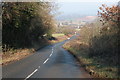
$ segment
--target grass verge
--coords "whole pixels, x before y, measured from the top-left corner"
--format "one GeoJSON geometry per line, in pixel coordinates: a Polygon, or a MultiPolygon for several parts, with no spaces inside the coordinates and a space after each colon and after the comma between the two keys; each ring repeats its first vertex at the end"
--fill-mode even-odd
{"type": "Polygon", "coordinates": [[[54,37],[64,36],[64,34],[60,33],[55,33],[51,35],[54,37]]]}
{"type": "Polygon", "coordinates": [[[56,40],[51,40],[49,41],[51,44],[59,42],[61,42],[72,36],[73,35],[66,35],[57,33],[52,35],[55,39],[56,40]]]}
{"type": "Polygon", "coordinates": [[[28,49],[29,48],[23,49],[10,49],[7,51],[3,53],[4,52],[0,53],[0,56],[3,58],[0,60],[0,64],[5,65],[6,65],[15,61],[17,61],[26,57],[29,55],[33,54],[35,51],[40,49],[41,48],[50,44],[52,44],[66,40],[67,38],[71,36],[72,35],[67,36],[63,34],[53,34],[53,38],[54,37],[57,39],[55,40],[40,40],[40,42],[36,41],[38,42],[34,42],[34,48],[28,49]]]}
{"type": "Polygon", "coordinates": [[[29,55],[33,53],[34,53],[34,49],[22,49],[12,50],[12,49],[2,54],[2,65],[6,65],[14,61],[17,61],[23,58],[24,58],[29,55]]]}
{"type": "Polygon", "coordinates": [[[101,59],[94,57],[95,58],[90,58],[89,55],[89,45],[79,41],[77,39],[72,41],[66,43],[66,44],[63,45],[63,49],[64,48],[74,55],[79,61],[82,67],[84,67],[86,71],[88,71],[90,75],[91,75],[95,78],[111,78],[117,80],[117,79],[119,76],[118,77],[117,72],[118,70],[116,66],[109,66],[105,64],[100,63],[101,59]]]}

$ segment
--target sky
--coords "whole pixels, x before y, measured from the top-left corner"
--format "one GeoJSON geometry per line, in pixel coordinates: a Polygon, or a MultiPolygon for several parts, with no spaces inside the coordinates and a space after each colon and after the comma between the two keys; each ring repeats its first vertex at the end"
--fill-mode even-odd
{"type": "Polygon", "coordinates": [[[86,16],[96,16],[97,15],[97,11],[98,11],[100,6],[102,5],[100,4],[104,4],[104,3],[108,5],[114,4],[118,2],[119,1],[120,1],[120,0],[1,0],[0,1],[15,2],[17,1],[22,2],[20,1],[27,2],[25,1],[30,2],[28,1],[35,2],[43,1],[48,2],[56,2],[57,3],[59,8],[57,12],[60,13],[60,14],[55,17],[57,18],[61,18],[61,17],[65,18],[69,18],[71,15],[71,17],[86,16]]]}
{"type": "Polygon", "coordinates": [[[104,0],[98,1],[100,0],[96,1],[94,0],[90,1],[92,0],[87,1],[89,0],[84,0],[84,3],[83,0],[82,1],[80,0],[68,0],[70,1],[66,0],[62,1],[62,0],[59,2],[57,2],[59,8],[58,11],[58,12],[61,14],[56,17],[59,18],[64,17],[68,16],[66,17],[71,16],[97,16],[97,11],[98,11],[100,6],[103,4],[107,4],[109,6],[117,4],[117,0],[116,1],[114,0],[109,0],[109,2],[104,1],[106,0],[102,1],[104,0]]]}
{"type": "Polygon", "coordinates": [[[10,2],[37,2],[41,1],[50,2],[118,2],[120,0],[0,0],[1,3],[1,1],[10,2]]]}
{"type": "Polygon", "coordinates": [[[63,2],[118,2],[120,0],[43,0],[46,1],[50,1],[63,2]]]}

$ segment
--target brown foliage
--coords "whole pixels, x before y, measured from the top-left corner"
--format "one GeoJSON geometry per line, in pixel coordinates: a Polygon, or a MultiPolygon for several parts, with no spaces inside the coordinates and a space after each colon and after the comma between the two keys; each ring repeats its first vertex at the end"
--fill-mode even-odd
{"type": "Polygon", "coordinates": [[[114,5],[110,7],[106,6],[108,5],[103,4],[102,7],[99,7],[100,11],[98,11],[99,18],[100,16],[102,20],[100,20],[104,23],[103,24],[107,22],[109,22],[111,24],[118,24],[120,21],[120,15],[119,10],[120,12],[120,7],[116,5],[114,7],[114,5]]]}

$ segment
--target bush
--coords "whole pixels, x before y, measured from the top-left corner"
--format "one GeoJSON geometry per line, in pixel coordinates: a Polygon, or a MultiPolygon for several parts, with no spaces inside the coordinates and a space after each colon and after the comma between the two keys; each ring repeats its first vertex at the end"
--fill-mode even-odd
{"type": "Polygon", "coordinates": [[[3,17],[2,23],[3,27],[2,32],[2,39],[3,39],[2,41],[3,45],[2,45],[4,49],[4,45],[8,46],[6,47],[20,48],[24,48],[32,46],[32,40],[36,40],[36,42],[39,38],[40,37],[44,35],[44,34],[48,34],[51,35],[53,31],[55,26],[54,23],[53,15],[51,13],[53,6],[51,3],[43,2],[25,2],[27,3],[18,2],[20,3],[16,2],[3,2],[3,10],[2,19],[3,17]]]}

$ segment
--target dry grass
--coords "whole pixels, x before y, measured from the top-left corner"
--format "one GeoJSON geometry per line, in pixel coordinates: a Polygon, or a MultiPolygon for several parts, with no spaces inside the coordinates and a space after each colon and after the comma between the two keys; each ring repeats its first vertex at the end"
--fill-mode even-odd
{"type": "Polygon", "coordinates": [[[71,35],[66,35],[68,36],[61,34],[55,34],[52,36],[56,38],[56,40],[53,40],[49,41],[51,44],[61,42],[65,40],[69,37],[73,36],[71,35]]]}
{"type": "Polygon", "coordinates": [[[34,49],[20,49],[18,50],[11,50],[6,52],[2,54],[2,65],[6,65],[11,62],[19,60],[26,57],[27,56],[33,53],[34,51],[34,49]]]}
{"type": "Polygon", "coordinates": [[[93,75],[95,78],[115,78],[119,77],[117,74],[117,69],[118,71],[117,67],[113,66],[107,66],[104,64],[100,63],[100,61],[102,61],[97,58],[90,58],[89,55],[89,45],[82,42],[79,41],[81,40],[75,40],[71,41],[65,44],[63,47],[69,51],[79,59],[80,63],[85,69],[85,70],[89,72],[89,74],[93,75]]]}
{"type": "Polygon", "coordinates": [[[56,33],[51,35],[54,37],[64,36],[64,34],[60,33],[56,33]]]}
{"type": "Polygon", "coordinates": [[[33,53],[34,53],[34,51],[42,47],[43,46],[44,46],[55,43],[63,41],[67,39],[67,38],[72,36],[73,35],[68,35],[68,36],[61,34],[55,34],[53,35],[57,37],[54,37],[57,39],[55,40],[48,40],[50,41],[46,40],[48,41],[43,40],[41,41],[45,44],[40,43],[42,44],[38,43],[34,43],[34,49],[16,49],[12,50],[14,49],[9,49],[8,51],[3,53],[3,55],[1,52],[1,55],[2,59],[0,61],[2,65],[6,65],[12,62],[17,61],[23,58],[24,58],[29,55],[33,53]]]}

